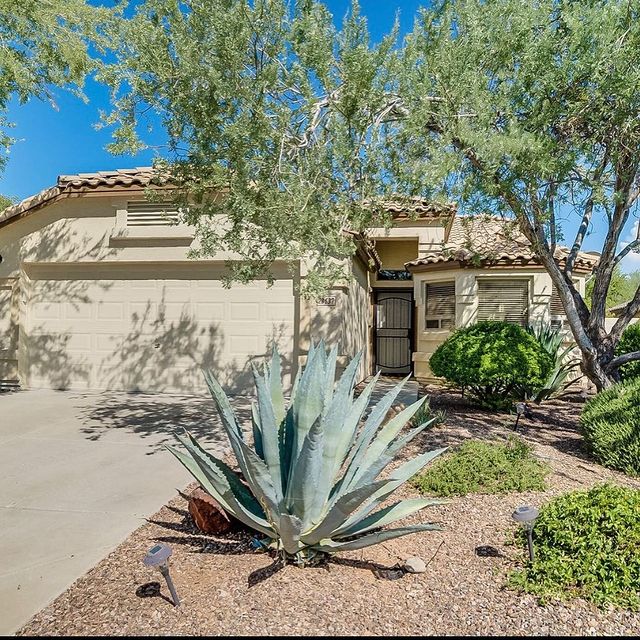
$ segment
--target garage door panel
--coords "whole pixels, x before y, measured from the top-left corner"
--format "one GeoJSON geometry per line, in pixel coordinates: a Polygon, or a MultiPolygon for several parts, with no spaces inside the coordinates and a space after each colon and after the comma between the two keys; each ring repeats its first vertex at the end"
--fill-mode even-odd
{"type": "Polygon", "coordinates": [[[270,289],[262,282],[225,289],[220,281],[201,278],[217,270],[183,267],[184,277],[144,279],[143,275],[166,273],[167,269],[119,269],[122,279],[107,278],[104,282],[85,279],[91,269],[79,268],[77,280],[62,277],[46,278],[47,273],[39,274],[42,279],[33,282],[33,294],[28,309],[26,326],[27,340],[28,383],[32,386],[189,392],[205,388],[201,368],[213,368],[223,385],[233,392],[250,392],[253,387],[250,363],[252,359],[263,359],[275,341],[283,354],[292,354],[294,329],[294,299],[292,281],[279,281],[270,289]]]}

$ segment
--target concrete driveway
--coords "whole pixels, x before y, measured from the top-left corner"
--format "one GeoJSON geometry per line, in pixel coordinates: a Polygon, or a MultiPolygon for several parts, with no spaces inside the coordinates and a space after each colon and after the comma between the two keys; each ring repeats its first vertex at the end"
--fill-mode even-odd
{"type": "MultiPolygon", "coordinates": [[[[222,451],[226,443],[210,398],[202,396],[153,395],[35,390],[0,394],[0,634],[11,634],[113,549],[190,480],[190,476],[162,445],[173,441],[172,434],[176,428],[185,427],[210,444],[209,449],[222,451]]],[[[246,418],[249,414],[249,399],[237,398],[236,409],[246,418]]]]}

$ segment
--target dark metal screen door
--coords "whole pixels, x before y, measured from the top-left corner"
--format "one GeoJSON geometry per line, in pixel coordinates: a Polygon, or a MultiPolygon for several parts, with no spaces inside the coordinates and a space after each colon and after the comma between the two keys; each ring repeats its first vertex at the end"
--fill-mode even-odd
{"type": "Polygon", "coordinates": [[[408,375],[411,371],[412,342],[413,328],[413,310],[412,291],[402,290],[404,291],[376,291],[375,304],[376,371],[392,375],[408,375]]]}

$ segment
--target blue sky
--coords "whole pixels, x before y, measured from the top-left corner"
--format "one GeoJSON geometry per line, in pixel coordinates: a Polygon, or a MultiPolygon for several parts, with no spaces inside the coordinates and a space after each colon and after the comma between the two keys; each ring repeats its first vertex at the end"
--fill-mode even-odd
{"type": "MultiPolygon", "coordinates": [[[[114,156],[104,149],[110,140],[110,130],[96,130],[95,125],[99,119],[99,110],[109,110],[109,94],[105,88],[90,80],[85,89],[89,100],[86,104],[72,94],[60,90],[55,93],[55,108],[51,104],[35,100],[23,105],[11,103],[8,117],[16,125],[10,134],[18,140],[12,148],[4,174],[0,176],[0,193],[20,199],[27,197],[55,183],[57,176],[63,174],[149,165],[153,158],[153,151],[147,151],[134,156],[114,156]]],[[[371,35],[376,41],[390,29],[398,11],[402,33],[410,30],[417,8],[428,4],[428,0],[361,0],[361,11],[368,19],[371,35]]],[[[341,21],[350,6],[350,0],[325,0],[337,22],[341,21]]],[[[596,225],[585,242],[585,250],[601,248],[604,225],[596,225]]],[[[640,269],[640,255],[632,254],[624,262],[624,270],[640,269]]],[[[624,235],[625,241],[635,237],[631,228],[624,235]]],[[[95,4],[113,4],[107,0],[95,4]]]]}

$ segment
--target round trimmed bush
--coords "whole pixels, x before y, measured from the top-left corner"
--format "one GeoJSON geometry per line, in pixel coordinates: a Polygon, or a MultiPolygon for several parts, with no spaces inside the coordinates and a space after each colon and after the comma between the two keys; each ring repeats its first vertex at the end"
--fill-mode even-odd
{"type": "MultiPolygon", "coordinates": [[[[636,323],[628,326],[623,333],[619,341],[614,354],[617,356],[636,351],[640,351],[640,323],[636,323]]],[[[640,377],[640,361],[634,361],[624,365],[619,369],[621,377],[624,380],[640,377]]]]}
{"type": "MultiPolygon", "coordinates": [[[[640,538],[640,491],[613,485],[601,485],[586,491],[576,491],[557,497],[542,508],[533,528],[535,561],[510,576],[510,585],[539,596],[543,602],[551,597],[561,599],[580,596],[602,607],[613,605],[634,609],[640,608],[640,538]]],[[[518,543],[526,550],[526,534],[521,527],[517,533],[518,543]]]]}
{"type": "Polygon", "coordinates": [[[640,377],[619,383],[595,396],[585,406],[580,419],[581,426],[585,440],[597,461],[604,465],[631,475],[640,475],[640,377]]]}
{"type": "Polygon", "coordinates": [[[518,325],[500,321],[483,321],[469,327],[458,330],[436,349],[429,362],[432,373],[466,390],[483,406],[493,409],[507,408],[515,399],[520,399],[545,383],[553,365],[552,358],[535,338],[518,325]]]}

